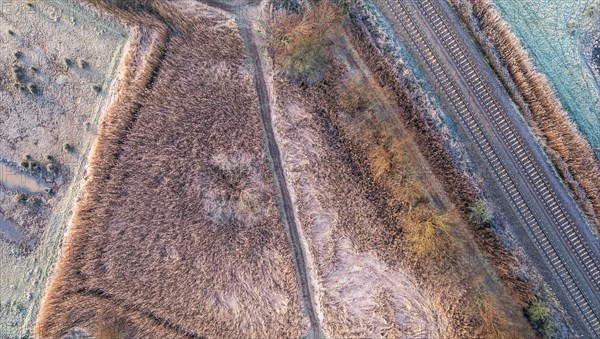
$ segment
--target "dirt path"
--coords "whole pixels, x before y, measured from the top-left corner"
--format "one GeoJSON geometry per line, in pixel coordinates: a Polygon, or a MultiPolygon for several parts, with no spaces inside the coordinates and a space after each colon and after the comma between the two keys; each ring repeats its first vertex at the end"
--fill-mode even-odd
{"type": "Polygon", "coordinates": [[[311,325],[312,338],[323,338],[322,328],[315,304],[314,292],[311,287],[312,274],[308,266],[302,237],[299,233],[299,228],[286,178],[283,167],[283,163],[279,146],[276,140],[272,122],[271,102],[260,57],[252,29],[245,22],[240,22],[239,27],[246,44],[255,73],[256,88],[259,100],[259,106],[266,144],[279,197],[280,210],[287,229],[294,254],[305,306],[311,325]]]}
{"type": "Polygon", "coordinates": [[[320,318],[318,314],[318,308],[315,304],[316,300],[312,286],[314,287],[312,273],[307,264],[304,242],[300,232],[285,174],[281,152],[274,133],[271,106],[272,101],[268,91],[266,78],[252,26],[249,21],[253,10],[260,6],[253,8],[249,6],[233,6],[211,0],[202,0],[202,2],[212,7],[218,8],[234,15],[247,50],[249,59],[254,71],[256,88],[259,102],[260,117],[263,128],[266,146],[278,195],[279,207],[294,254],[305,310],[310,321],[310,333],[309,338],[320,338],[324,337],[320,318]]]}

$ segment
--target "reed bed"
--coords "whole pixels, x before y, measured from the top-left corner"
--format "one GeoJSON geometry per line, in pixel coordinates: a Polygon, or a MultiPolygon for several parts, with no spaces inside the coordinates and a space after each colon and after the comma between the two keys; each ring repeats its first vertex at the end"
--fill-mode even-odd
{"type": "Polygon", "coordinates": [[[578,202],[599,231],[600,229],[600,176],[600,163],[588,141],[583,137],[563,107],[546,77],[536,68],[527,52],[517,37],[511,30],[508,24],[504,22],[490,0],[453,0],[452,2],[458,9],[463,18],[479,41],[496,72],[509,90],[513,98],[536,133],[545,144],[548,154],[566,183],[570,186],[578,202]]]}
{"type": "Polygon", "coordinates": [[[36,337],[57,338],[81,328],[93,336],[112,335],[131,337],[300,337],[306,325],[302,312],[292,256],[273,197],[273,185],[262,149],[262,133],[251,70],[246,69],[243,42],[232,19],[201,4],[164,3],[124,9],[94,0],[93,4],[129,23],[147,46],[133,44],[125,57],[116,98],[103,119],[91,161],[87,179],[50,286],[45,296],[35,329],[36,337]]]}

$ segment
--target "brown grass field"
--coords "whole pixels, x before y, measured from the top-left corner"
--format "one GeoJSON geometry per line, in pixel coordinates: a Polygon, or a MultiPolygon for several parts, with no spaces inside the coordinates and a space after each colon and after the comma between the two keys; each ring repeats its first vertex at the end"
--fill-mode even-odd
{"type": "Polygon", "coordinates": [[[490,0],[453,0],[452,2],[459,10],[464,20],[479,41],[497,73],[508,88],[511,95],[528,121],[546,146],[546,150],[561,175],[576,196],[578,202],[599,231],[600,228],[600,165],[590,145],[581,134],[562,106],[547,78],[535,66],[516,35],[511,30],[508,24],[502,20],[490,0]],[[499,58],[492,52],[492,48],[496,51],[499,58]]]}
{"type": "Polygon", "coordinates": [[[83,197],[78,206],[50,287],[44,301],[35,330],[38,338],[56,338],[81,331],[96,337],[172,338],[177,337],[248,337],[253,338],[300,337],[306,327],[291,253],[273,196],[273,185],[264,154],[256,97],[251,71],[246,68],[243,44],[232,18],[198,3],[174,2],[151,8],[162,17],[161,23],[139,9],[120,10],[97,3],[102,9],[112,11],[148,37],[145,58],[134,50],[129,51],[121,78],[130,79],[106,113],[93,154],[83,197]]]}
{"type": "Polygon", "coordinates": [[[322,3],[306,13],[294,15],[277,14],[273,26],[274,123],[281,145],[302,233],[307,245],[309,261],[317,282],[316,295],[326,337],[459,337],[464,338],[499,337],[510,338],[534,336],[522,313],[522,308],[533,297],[530,288],[510,278],[512,257],[487,230],[473,235],[470,231],[478,226],[469,225],[460,208],[476,196],[466,179],[464,186],[454,185],[454,191],[446,190],[445,175],[457,174],[444,152],[443,143],[436,144],[435,132],[419,121],[422,116],[380,56],[366,44],[359,32],[353,30],[333,6],[322,3]],[[498,258],[491,264],[485,259],[492,256],[489,250],[498,258]],[[476,246],[483,246],[484,254],[476,246]]]}

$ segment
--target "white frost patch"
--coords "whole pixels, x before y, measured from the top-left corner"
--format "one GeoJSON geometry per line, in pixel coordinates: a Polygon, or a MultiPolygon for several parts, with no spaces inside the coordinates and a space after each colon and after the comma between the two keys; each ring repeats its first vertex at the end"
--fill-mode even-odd
{"type": "Polygon", "coordinates": [[[334,305],[346,309],[351,320],[366,322],[371,336],[376,337],[395,326],[401,336],[406,338],[443,337],[447,326],[447,320],[438,315],[442,313],[437,308],[432,299],[421,290],[411,276],[405,272],[390,270],[385,263],[369,254],[355,252],[352,248],[350,241],[344,237],[337,241],[337,257],[336,268],[324,277],[323,285],[330,296],[334,305]],[[389,320],[377,312],[382,303],[381,292],[389,297],[389,303],[392,309],[395,324],[391,324],[389,320]]]}

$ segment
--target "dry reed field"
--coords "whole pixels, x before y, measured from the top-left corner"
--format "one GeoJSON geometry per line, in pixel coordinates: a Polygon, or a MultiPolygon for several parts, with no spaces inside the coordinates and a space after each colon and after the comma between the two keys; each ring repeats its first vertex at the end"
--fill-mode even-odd
{"type": "MultiPolygon", "coordinates": [[[[335,7],[323,2],[300,14],[277,14],[273,24],[274,124],[280,143],[303,238],[306,243],[310,268],[315,276],[317,307],[325,335],[332,338],[359,337],[512,337],[528,337],[534,334],[520,311],[532,294],[524,285],[521,294],[512,285],[508,291],[491,267],[476,246],[482,242],[473,238],[462,213],[451,201],[466,205],[474,194],[468,183],[448,191],[444,185],[444,170],[452,171],[452,166],[443,153],[443,145],[432,138],[424,142],[416,135],[426,126],[418,121],[421,115],[393,76],[385,73],[386,67],[351,28],[335,7]]],[[[499,247],[501,256],[510,263],[510,254],[499,247]]]]}
{"type": "Polygon", "coordinates": [[[600,164],[587,140],[583,137],[562,106],[547,78],[537,69],[516,35],[511,30],[508,24],[502,20],[490,0],[453,0],[452,2],[459,10],[464,20],[479,41],[495,70],[507,87],[513,98],[536,133],[544,143],[548,154],[566,183],[568,184],[575,195],[579,204],[588,215],[599,231],[600,228],[600,164]]]}
{"type": "MultiPolygon", "coordinates": [[[[306,328],[292,255],[274,199],[272,178],[265,158],[252,71],[246,67],[243,43],[232,18],[203,4],[181,1],[143,6],[120,9],[104,3],[95,4],[134,26],[153,27],[147,38],[146,57],[130,51],[121,78],[130,79],[106,114],[93,155],[83,196],[78,206],[59,262],[38,319],[36,335],[41,338],[57,338],[78,333],[96,337],[172,338],[179,337],[242,337],[255,338],[300,337],[306,328]],[[147,13],[157,13],[162,19],[158,21],[147,13]]],[[[148,29],[139,28],[141,34],[148,34],[148,29]]]]}

